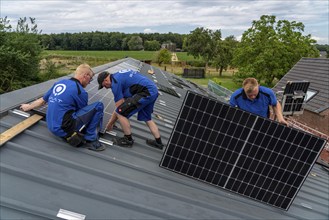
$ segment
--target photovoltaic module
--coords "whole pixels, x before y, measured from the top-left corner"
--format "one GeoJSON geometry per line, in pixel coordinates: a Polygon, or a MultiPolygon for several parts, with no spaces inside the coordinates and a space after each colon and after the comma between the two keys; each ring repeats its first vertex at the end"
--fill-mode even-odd
{"type": "Polygon", "coordinates": [[[219,101],[189,91],[186,95],[181,109],[159,166],[169,170],[241,195],[284,210],[289,208],[327,141],[323,139],[276,122],[232,107],[219,101]]]}

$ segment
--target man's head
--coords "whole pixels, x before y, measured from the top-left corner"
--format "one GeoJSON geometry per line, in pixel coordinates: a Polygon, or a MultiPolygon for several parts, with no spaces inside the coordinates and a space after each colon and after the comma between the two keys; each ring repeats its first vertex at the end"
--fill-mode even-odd
{"type": "Polygon", "coordinates": [[[244,91],[247,96],[248,99],[253,100],[257,97],[259,90],[259,86],[258,81],[254,78],[246,78],[243,82],[243,87],[244,91]]]}
{"type": "Polygon", "coordinates": [[[88,64],[82,64],[78,66],[75,72],[75,74],[74,78],[78,79],[83,87],[85,88],[93,79],[94,73],[91,68],[88,64]]]}
{"type": "Polygon", "coordinates": [[[103,87],[107,88],[107,89],[111,87],[111,80],[110,73],[105,71],[103,72],[101,72],[98,76],[97,80],[99,85],[99,88],[97,89],[102,89],[103,87]]]}

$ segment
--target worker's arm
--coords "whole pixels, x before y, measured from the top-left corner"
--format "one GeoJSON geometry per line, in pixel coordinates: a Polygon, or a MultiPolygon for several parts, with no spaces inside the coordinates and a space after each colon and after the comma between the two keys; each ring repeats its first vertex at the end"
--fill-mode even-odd
{"type": "Polygon", "coordinates": [[[26,104],[21,104],[20,109],[24,111],[28,111],[33,109],[36,108],[37,108],[46,104],[46,102],[43,98],[43,97],[40,98],[30,103],[26,104]]]}
{"type": "Polygon", "coordinates": [[[274,113],[279,123],[284,124],[288,126],[288,122],[284,119],[282,112],[282,107],[280,103],[281,102],[279,102],[278,101],[276,106],[272,106],[273,108],[274,113]]]}

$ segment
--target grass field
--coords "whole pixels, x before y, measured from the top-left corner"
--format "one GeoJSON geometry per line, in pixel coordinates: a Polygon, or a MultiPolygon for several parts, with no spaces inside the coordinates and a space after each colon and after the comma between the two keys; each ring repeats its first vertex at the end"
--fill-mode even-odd
{"type": "MultiPolygon", "coordinates": [[[[139,60],[154,60],[156,52],[152,51],[67,51],[57,50],[53,51],[45,50],[42,55],[45,61],[50,60],[55,64],[60,75],[64,75],[73,72],[78,65],[82,63],[87,63],[93,67],[105,64],[116,60],[125,58],[126,57],[130,57],[139,60]]],[[[233,70],[231,70],[224,72],[222,77],[218,76],[218,72],[213,68],[208,68],[206,74],[206,78],[202,79],[187,79],[199,85],[207,86],[209,78],[219,83],[224,87],[233,91],[241,86],[235,84],[232,80],[233,70]]],[[[152,62],[151,65],[156,67],[167,71],[179,76],[183,75],[183,69],[189,66],[182,66],[181,62],[193,61],[197,60],[192,56],[188,56],[186,52],[177,52],[176,54],[180,62],[179,61],[177,65],[167,64],[160,66],[156,63],[152,62]]]]}
{"type": "Polygon", "coordinates": [[[74,57],[97,58],[107,60],[116,60],[121,59],[127,57],[131,57],[140,60],[149,60],[154,58],[155,52],[153,51],[64,51],[60,50],[52,51],[46,50],[48,51],[44,51],[44,56],[63,57],[74,57]]]}

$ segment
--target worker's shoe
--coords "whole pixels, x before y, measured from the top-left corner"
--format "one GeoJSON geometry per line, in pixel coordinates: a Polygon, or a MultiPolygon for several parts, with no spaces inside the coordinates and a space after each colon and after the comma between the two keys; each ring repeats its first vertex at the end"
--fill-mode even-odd
{"type": "Polygon", "coordinates": [[[100,142],[98,141],[100,140],[96,140],[94,141],[87,141],[86,145],[87,149],[95,151],[102,151],[106,149],[106,147],[100,142]]]}
{"type": "Polygon", "coordinates": [[[162,143],[160,144],[156,142],[156,141],[151,139],[147,139],[146,142],[149,146],[154,147],[158,149],[162,150],[164,146],[162,143]]]}
{"type": "Polygon", "coordinates": [[[131,148],[134,142],[133,138],[132,140],[129,140],[127,137],[123,136],[125,137],[117,138],[113,139],[113,143],[116,145],[123,147],[126,147],[131,148]]]}

